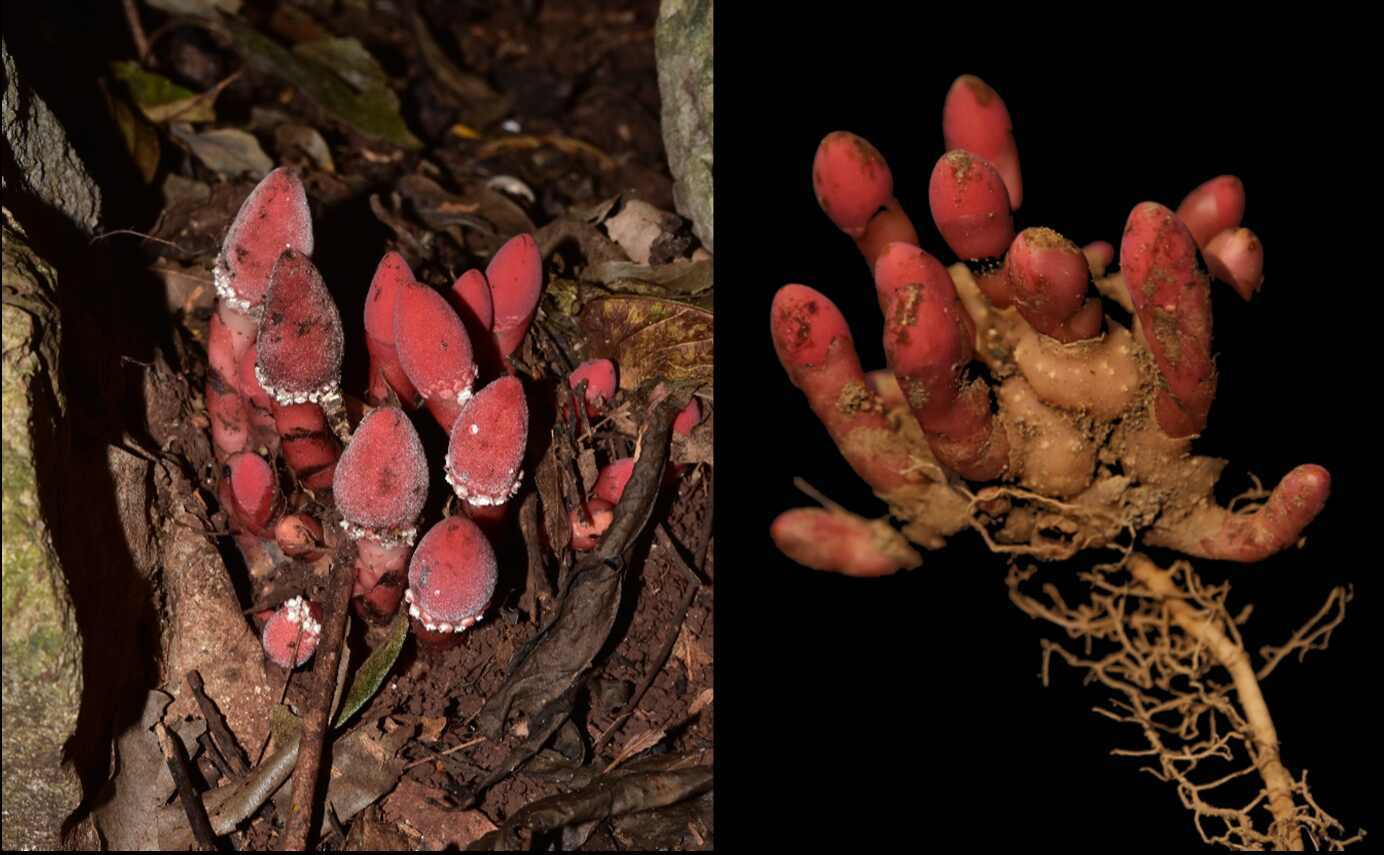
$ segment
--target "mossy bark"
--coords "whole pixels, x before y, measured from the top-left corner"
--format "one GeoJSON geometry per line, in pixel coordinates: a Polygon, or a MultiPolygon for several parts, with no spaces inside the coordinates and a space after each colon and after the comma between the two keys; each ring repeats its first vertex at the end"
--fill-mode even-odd
{"type": "Polygon", "coordinates": [[[678,212],[693,221],[695,235],[714,253],[713,236],[713,0],[665,0],[661,5],[656,30],[656,47],[664,142],[671,172],[675,180],[674,197],[678,212]]]}
{"type": "Polygon", "coordinates": [[[59,339],[55,270],[29,248],[26,237],[5,209],[3,232],[3,658],[3,761],[4,803],[3,843],[6,850],[57,847],[60,823],[78,806],[82,793],[76,774],[63,764],[62,748],[75,729],[83,684],[82,644],[67,583],[56,554],[51,531],[41,513],[36,448],[44,443],[57,444],[64,399],[57,363],[59,339]]]}

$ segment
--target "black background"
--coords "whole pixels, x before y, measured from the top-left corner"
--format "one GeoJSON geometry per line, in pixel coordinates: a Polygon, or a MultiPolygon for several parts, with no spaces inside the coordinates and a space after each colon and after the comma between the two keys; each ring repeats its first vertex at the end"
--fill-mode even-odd
{"type": "Polygon", "coordinates": [[[853,244],[817,208],[810,182],[811,157],[826,132],[849,129],[871,140],[891,163],[897,196],[916,223],[925,249],[952,263],[928,216],[926,186],[942,147],[940,119],[945,92],[959,73],[977,73],[1002,95],[1013,118],[1024,178],[1024,202],[1015,226],[1049,225],[1080,244],[1101,238],[1116,245],[1129,209],[1144,199],[1175,207],[1190,189],[1219,173],[1237,173],[1248,188],[1246,220],[1266,246],[1266,285],[1248,305],[1219,282],[1213,292],[1220,389],[1197,452],[1230,458],[1220,499],[1245,490],[1251,472],[1270,484],[1299,462],[1320,462],[1333,474],[1333,495],[1305,546],[1251,567],[1199,561],[1203,579],[1233,581],[1232,610],[1252,600],[1255,616],[1243,631],[1250,651],[1279,642],[1317,610],[1334,584],[1354,584],[1356,597],[1329,650],[1282,663],[1263,686],[1291,774],[1307,769],[1315,799],[1348,828],[1384,833],[1371,813],[1379,788],[1360,783],[1378,761],[1378,600],[1376,410],[1378,383],[1376,175],[1371,86],[1350,47],[1300,32],[1292,50],[1270,50],[1260,38],[1206,27],[1137,45],[1141,24],[1120,24],[1098,37],[1044,32],[879,16],[857,26],[835,14],[770,27],[743,4],[722,4],[717,25],[717,665],[718,843],[729,848],[751,841],[824,844],[973,842],[1186,850],[1200,841],[1172,786],[1138,770],[1140,760],[1109,756],[1110,748],[1144,748],[1141,734],[1090,712],[1112,695],[1058,664],[1050,689],[1039,684],[1039,640],[1060,635],[1020,613],[1005,597],[1005,563],[965,532],[916,571],[885,579],[850,579],[800,568],[777,553],[766,533],[776,513],[812,502],[790,483],[798,475],[857,513],[879,517],[886,509],[851,472],[776,361],[767,326],[772,295],[789,281],[819,288],[847,314],[866,370],[884,365],[872,279],[853,244]]]}

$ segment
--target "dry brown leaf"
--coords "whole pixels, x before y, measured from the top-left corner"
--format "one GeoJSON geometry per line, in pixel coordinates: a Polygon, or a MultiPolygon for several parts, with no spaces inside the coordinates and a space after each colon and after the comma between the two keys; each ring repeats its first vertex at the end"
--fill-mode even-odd
{"type": "Polygon", "coordinates": [[[578,322],[589,338],[589,356],[612,358],[620,367],[620,387],[634,390],[651,378],[696,385],[711,384],[713,371],[713,316],[711,312],[678,301],[649,297],[616,296],[591,300],[581,311],[578,322]]]}

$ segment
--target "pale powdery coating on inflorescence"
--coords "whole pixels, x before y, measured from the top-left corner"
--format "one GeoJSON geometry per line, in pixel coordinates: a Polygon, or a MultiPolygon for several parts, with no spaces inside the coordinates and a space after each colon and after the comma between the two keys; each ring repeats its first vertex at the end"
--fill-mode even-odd
{"type": "Polygon", "coordinates": [[[478,622],[494,594],[497,576],[497,563],[492,547],[477,525],[466,517],[458,515],[443,520],[426,533],[413,554],[408,572],[409,588],[405,594],[411,616],[419,620],[431,632],[460,632],[478,622]]]}
{"type": "Polygon", "coordinates": [[[314,247],[309,209],[302,183],[291,170],[280,168],[272,171],[255,187],[243,203],[226,236],[213,270],[215,288],[219,298],[240,312],[257,312],[266,294],[271,271],[280,254],[287,248],[311,256],[314,247]]]}
{"type": "Polygon", "coordinates": [[[426,501],[429,477],[426,455],[414,426],[402,409],[387,406],[375,409],[362,420],[337,464],[333,485],[335,503],[343,518],[342,526],[353,538],[368,537],[380,543],[405,544],[413,542],[416,531],[413,526],[426,501]]]}
{"type": "Polygon", "coordinates": [[[474,505],[498,505],[508,501],[518,490],[527,438],[528,420],[527,404],[521,382],[515,377],[507,376],[494,381],[472,397],[462,408],[452,429],[445,464],[446,480],[460,498],[474,505]]]}
{"type": "Polygon", "coordinates": [[[272,661],[285,668],[303,664],[312,656],[320,638],[321,626],[319,621],[320,613],[317,607],[298,596],[287,601],[272,615],[263,628],[262,639],[263,648],[272,661]],[[295,661],[294,654],[295,644],[297,648],[295,661]]]}
{"type": "Polygon", "coordinates": [[[406,283],[399,286],[394,313],[394,340],[400,364],[408,378],[425,398],[453,399],[463,402],[468,398],[477,371],[469,338],[460,319],[442,295],[423,285],[406,283]]]}
{"type": "Polygon", "coordinates": [[[285,250],[275,264],[258,329],[256,377],[264,390],[282,405],[329,401],[339,396],[341,368],[344,353],[342,324],[338,310],[319,273],[308,257],[293,250],[285,250]]]}

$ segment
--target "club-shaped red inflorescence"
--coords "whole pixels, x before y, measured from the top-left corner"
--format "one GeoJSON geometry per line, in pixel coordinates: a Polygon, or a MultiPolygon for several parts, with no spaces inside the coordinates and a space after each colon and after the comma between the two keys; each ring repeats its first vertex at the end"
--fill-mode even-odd
{"type": "Polygon", "coordinates": [[[1244,185],[1237,176],[1222,175],[1203,183],[1186,196],[1177,209],[1177,216],[1188,228],[1201,250],[1209,272],[1214,277],[1231,285],[1243,299],[1249,300],[1263,282],[1263,245],[1251,230],[1240,227],[1246,204],[1244,185]]]}
{"type": "Polygon", "coordinates": [[[614,504],[601,498],[592,498],[584,504],[585,517],[575,509],[569,513],[572,535],[572,545],[574,549],[581,551],[593,550],[599,543],[600,539],[614,520],[614,504]]]}
{"type": "Polygon", "coordinates": [[[1187,226],[1198,246],[1203,247],[1220,232],[1239,226],[1244,216],[1246,201],[1243,183],[1235,175],[1222,175],[1204,182],[1188,194],[1180,204],[1176,212],[1179,219],[1187,226]]]}
{"type": "Polygon", "coordinates": [[[608,359],[594,359],[581,364],[569,375],[568,386],[575,391],[585,380],[585,408],[589,418],[596,418],[604,412],[606,406],[613,398],[618,387],[616,364],[608,359]]]}
{"type": "Polygon", "coordinates": [[[875,267],[877,292],[886,320],[884,338],[887,360],[938,461],[971,480],[988,480],[998,477],[1007,466],[1008,448],[1006,433],[993,419],[988,387],[982,379],[966,381],[966,368],[974,353],[975,327],[961,304],[952,281],[943,265],[918,247],[898,243],[889,245],[875,267]]]}
{"type": "Polygon", "coordinates": [[[344,353],[342,324],[337,307],[316,268],[306,255],[289,248],[281,254],[272,271],[256,343],[257,351],[256,375],[263,389],[281,405],[328,401],[339,397],[342,360],[344,353]]]}
{"type": "Polygon", "coordinates": [[[1010,203],[1001,176],[992,164],[972,152],[956,149],[945,153],[934,167],[929,184],[929,200],[932,217],[944,240],[957,256],[968,263],[980,287],[993,304],[1000,308],[1008,307],[1013,300],[1009,282],[1003,272],[1002,259],[1014,238],[1014,229],[1010,203]]]}
{"type": "Polygon", "coordinates": [[[861,238],[874,214],[893,197],[892,174],[885,159],[875,147],[863,138],[849,132],[839,131],[828,134],[819,145],[814,160],[812,173],[814,190],[820,206],[837,227],[853,238],[861,238]]]}
{"type": "Polygon", "coordinates": [[[1007,192],[1010,208],[1017,210],[1021,207],[1023,195],[1018,153],[1011,120],[1005,103],[987,83],[972,75],[962,75],[954,81],[945,99],[942,122],[946,149],[963,149],[989,161],[1001,176],[1007,192]]]}
{"type": "Polygon", "coordinates": [[[407,415],[397,407],[380,407],[369,413],[359,425],[338,462],[333,486],[335,503],[343,519],[342,525],[352,537],[368,537],[381,542],[412,542],[415,532],[413,527],[426,502],[429,478],[426,456],[418,435],[407,415]]]}
{"type": "Polygon", "coordinates": [[[453,304],[473,338],[482,332],[489,333],[493,328],[495,315],[493,299],[489,284],[481,270],[471,268],[455,280],[452,287],[453,304]]]}
{"type": "Polygon", "coordinates": [[[1144,337],[1164,381],[1155,402],[1155,415],[1164,432],[1171,437],[1187,437],[1203,431],[1216,388],[1216,374],[1211,352],[1212,323],[1209,281],[1198,261],[1196,244],[1188,228],[1167,207],[1148,201],[1135,207],[1127,221],[1120,248],[1121,269],[1144,337]]]}
{"type": "Polygon", "coordinates": [[[279,490],[277,475],[270,463],[258,455],[250,452],[240,452],[229,457],[225,465],[222,481],[222,499],[229,503],[229,511],[240,526],[259,537],[269,537],[274,523],[282,508],[282,497],[279,490]]]}
{"type": "Polygon", "coordinates": [[[522,233],[510,239],[496,253],[486,268],[485,277],[490,286],[493,308],[493,333],[501,356],[508,357],[520,346],[534,317],[543,287],[542,259],[534,236],[522,233]]]}
{"type": "Polygon", "coordinates": [[[265,623],[262,632],[262,645],[271,661],[283,668],[293,668],[304,664],[314,653],[321,635],[322,610],[316,603],[308,602],[301,597],[294,597],[279,607],[265,623]]]}
{"type": "Polygon", "coordinates": [[[470,340],[460,319],[442,295],[429,287],[415,282],[401,282],[394,312],[394,339],[400,363],[412,384],[423,397],[431,414],[445,430],[450,430],[463,402],[469,397],[477,372],[470,340]]]}
{"type": "Polygon", "coordinates": [[[405,597],[410,604],[408,613],[431,632],[461,632],[479,621],[494,594],[497,580],[497,562],[491,545],[476,524],[464,516],[456,515],[444,520],[429,530],[420,541],[411,560],[408,573],[409,587],[405,597]]]}
{"type": "Polygon", "coordinates": [[[697,398],[693,397],[685,407],[676,415],[672,427],[673,433],[684,436],[689,436],[694,428],[699,424],[702,418],[701,406],[697,398]]]}
{"type": "Polygon", "coordinates": [[[310,257],[313,251],[313,237],[305,190],[299,178],[291,170],[281,167],[270,172],[252,191],[242,205],[227,233],[213,271],[215,287],[219,298],[237,311],[255,314],[265,299],[272,269],[286,248],[310,257]]]}
{"type": "Polygon", "coordinates": [[[506,503],[518,490],[528,433],[528,407],[522,384],[516,377],[506,376],[496,380],[474,395],[462,408],[452,428],[445,463],[446,479],[458,497],[472,505],[493,506],[506,503]]]}
{"type": "Polygon", "coordinates": [[[918,238],[912,222],[893,196],[892,175],[885,159],[868,141],[848,132],[833,132],[823,139],[814,158],[813,175],[814,190],[821,208],[835,224],[853,239],[871,267],[887,243],[898,241],[916,243],[918,238]]]}
{"type": "Polygon", "coordinates": [[[1028,228],[1015,237],[1006,257],[1006,270],[1015,304],[1020,314],[1038,332],[1064,342],[1073,342],[1092,338],[1099,334],[1103,312],[1099,300],[1092,297],[1090,288],[1091,274],[1086,254],[1073,243],[1050,228],[1028,228]]]}
{"type": "Polygon", "coordinates": [[[867,386],[846,320],[837,307],[822,293],[801,284],[787,284],[776,293],[771,309],[771,332],[776,353],[794,385],[803,392],[809,404],[851,466],[877,493],[888,494],[917,482],[918,477],[905,447],[882,445],[877,439],[892,432],[891,422],[867,386]]]}
{"type": "Polygon", "coordinates": [[[403,406],[413,410],[421,401],[421,397],[401,366],[395,343],[394,319],[399,293],[404,286],[416,284],[414,277],[404,258],[398,252],[390,251],[382,258],[373,276],[366,299],[364,314],[367,347],[371,360],[369,396],[376,403],[381,403],[388,398],[386,385],[394,391],[395,395],[403,406]]]}
{"type": "Polygon", "coordinates": [[[615,461],[602,468],[598,474],[597,479],[591,491],[591,495],[608,503],[613,506],[618,504],[631,477],[635,461],[634,457],[626,457],[615,461]]]}

